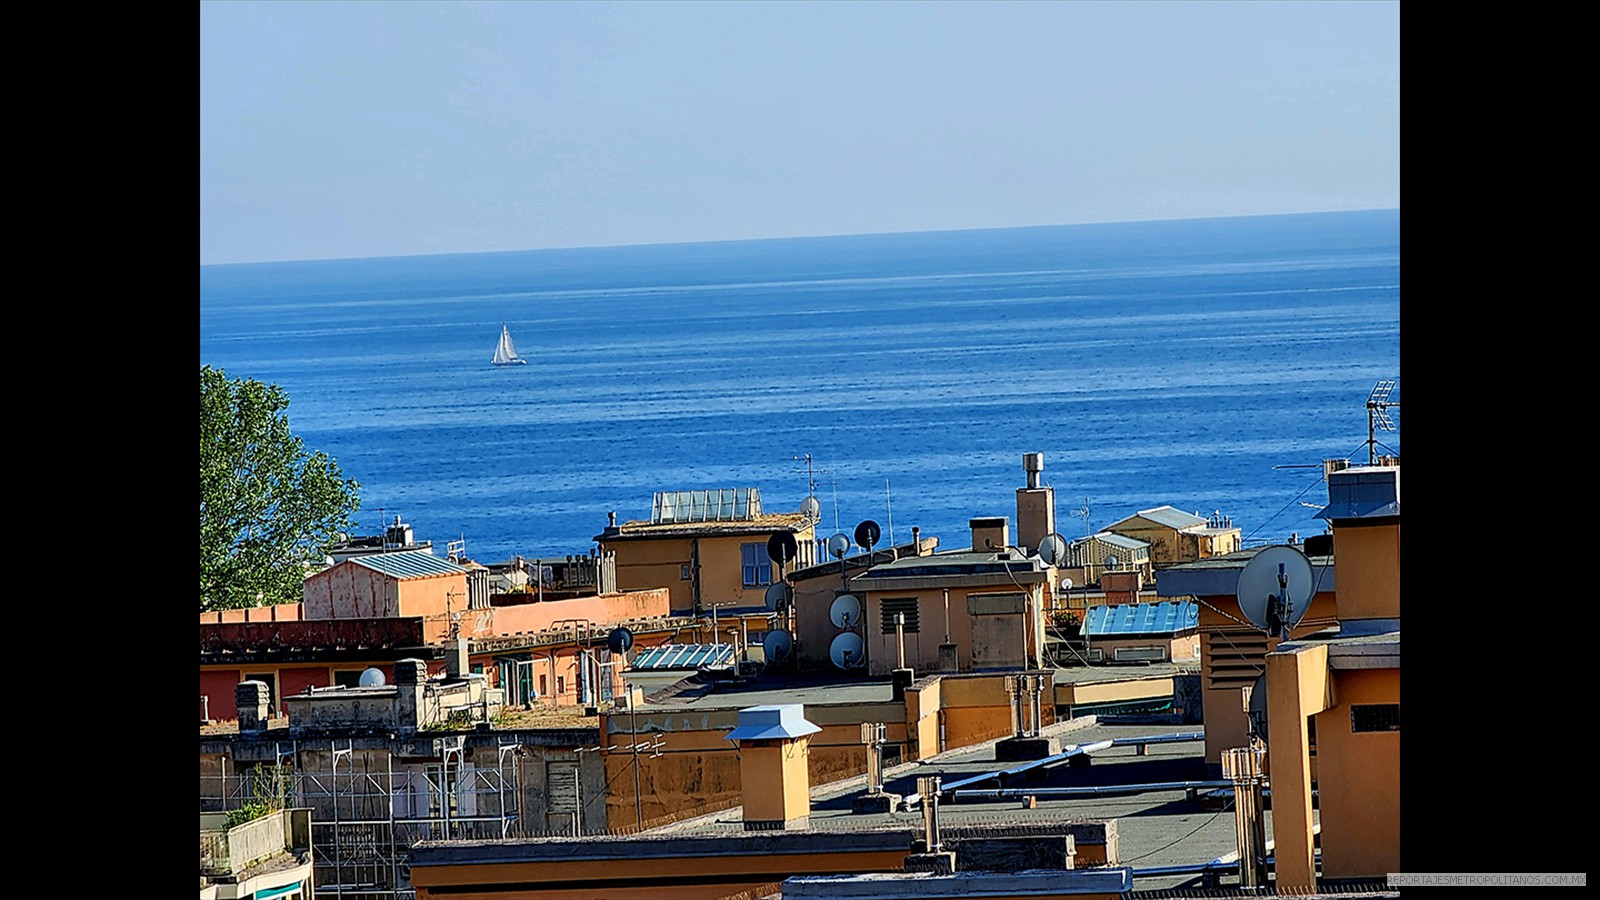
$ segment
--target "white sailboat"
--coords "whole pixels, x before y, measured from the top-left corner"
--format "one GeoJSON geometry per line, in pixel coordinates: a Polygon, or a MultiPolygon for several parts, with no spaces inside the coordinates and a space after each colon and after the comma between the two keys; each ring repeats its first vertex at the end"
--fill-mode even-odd
{"type": "Polygon", "coordinates": [[[508,327],[503,324],[500,338],[491,361],[493,365],[499,366],[512,365],[526,365],[527,361],[518,355],[509,333],[508,327]]]}

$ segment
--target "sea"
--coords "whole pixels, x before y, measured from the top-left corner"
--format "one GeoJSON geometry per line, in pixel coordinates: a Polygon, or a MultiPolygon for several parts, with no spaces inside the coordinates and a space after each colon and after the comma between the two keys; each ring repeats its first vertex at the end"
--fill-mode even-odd
{"type": "Polygon", "coordinates": [[[820,537],[877,521],[884,541],[908,542],[914,525],[949,549],[967,545],[972,517],[1014,516],[1024,453],[1043,453],[1042,483],[1055,488],[1057,532],[1070,541],[1153,506],[1231,519],[1250,546],[1324,533],[1322,460],[1400,453],[1399,384],[1369,448],[1367,401],[1378,382],[1400,380],[1400,210],[208,266],[200,267],[200,363],[285,389],[291,430],[360,483],[356,534],[375,534],[398,517],[439,551],[455,540],[479,563],[587,554],[609,520],[649,519],[654,491],[758,487],[765,512],[796,511],[809,495],[821,503],[820,537]],[[527,365],[489,364],[504,324],[527,365]]]}

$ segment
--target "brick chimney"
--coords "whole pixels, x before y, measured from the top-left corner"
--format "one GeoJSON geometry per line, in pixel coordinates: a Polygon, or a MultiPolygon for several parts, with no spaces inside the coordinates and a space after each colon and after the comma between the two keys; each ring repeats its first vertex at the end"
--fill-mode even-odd
{"type": "Polygon", "coordinates": [[[1027,486],[1016,491],[1018,533],[1017,538],[1018,546],[1026,553],[1036,552],[1042,537],[1055,531],[1055,509],[1053,488],[1041,485],[1040,478],[1043,467],[1043,453],[1029,453],[1022,455],[1027,486]]]}
{"type": "Polygon", "coordinates": [[[810,735],[819,731],[819,727],[805,719],[802,704],[756,706],[740,710],[737,726],[726,738],[737,742],[740,759],[744,825],[746,830],[781,830],[807,827],[810,812],[808,760],[810,735]]]}

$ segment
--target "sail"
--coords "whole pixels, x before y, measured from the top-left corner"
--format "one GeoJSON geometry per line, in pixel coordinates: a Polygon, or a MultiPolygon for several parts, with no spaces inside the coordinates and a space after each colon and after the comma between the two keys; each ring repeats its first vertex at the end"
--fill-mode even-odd
{"type": "Polygon", "coordinates": [[[509,333],[508,327],[503,324],[500,338],[492,359],[492,363],[498,365],[512,364],[524,362],[518,355],[509,333]]]}

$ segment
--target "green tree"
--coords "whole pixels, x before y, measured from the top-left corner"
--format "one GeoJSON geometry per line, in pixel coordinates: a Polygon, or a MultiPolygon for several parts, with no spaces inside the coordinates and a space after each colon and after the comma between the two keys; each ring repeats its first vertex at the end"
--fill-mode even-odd
{"type": "Polygon", "coordinates": [[[330,546],[352,527],[352,514],[359,508],[358,483],[344,478],[335,461],[323,452],[307,452],[301,439],[291,433],[287,417],[288,397],[281,387],[250,379],[229,379],[223,371],[204,365],[200,371],[200,569],[199,602],[201,611],[299,601],[307,564],[324,558],[330,546]]]}

